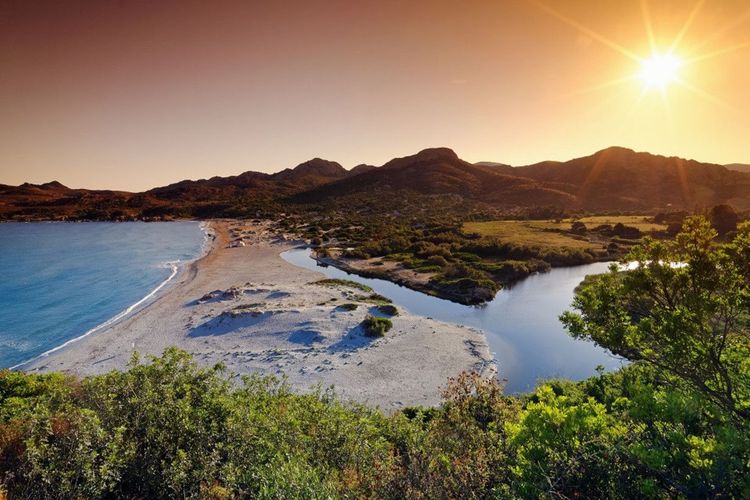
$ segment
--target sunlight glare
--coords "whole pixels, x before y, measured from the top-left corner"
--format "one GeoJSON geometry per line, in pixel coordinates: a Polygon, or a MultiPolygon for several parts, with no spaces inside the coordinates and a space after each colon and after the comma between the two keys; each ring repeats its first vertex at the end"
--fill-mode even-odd
{"type": "Polygon", "coordinates": [[[660,54],[654,53],[650,58],[642,60],[639,75],[646,88],[657,88],[664,90],[669,84],[678,80],[679,70],[682,64],[682,59],[671,53],[660,54]]]}

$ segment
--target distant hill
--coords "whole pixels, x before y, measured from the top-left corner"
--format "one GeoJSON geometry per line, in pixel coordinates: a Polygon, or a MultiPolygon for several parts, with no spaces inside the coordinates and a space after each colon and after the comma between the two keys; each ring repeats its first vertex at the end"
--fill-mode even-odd
{"type": "Polygon", "coordinates": [[[670,206],[690,209],[711,206],[722,203],[729,203],[740,209],[750,208],[750,175],[730,170],[721,165],[637,152],[622,147],[611,147],[588,156],[564,162],[549,161],[513,169],[516,175],[527,177],[554,187],[576,197],[578,205],[590,209],[641,209],[660,208],[670,206]]]}
{"type": "Polygon", "coordinates": [[[569,194],[555,189],[551,189],[535,181],[516,176],[504,175],[493,171],[492,167],[477,166],[462,160],[449,148],[430,148],[410,156],[394,159],[379,167],[358,175],[323,185],[316,189],[298,194],[293,200],[307,202],[322,201],[328,198],[375,191],[390,192],[405,190],[423,194],[456,194],[475,200],[503,206],[527,205],[533,203],[544,205],[570,205],[575,199],[569,194]]]}
{"type": "Polygon", "coordinates": [[[505,164],[496,162],[484,161],[474,163],[475,166],[482,167],[486,167],[491,168],[498,172],[503,173],[510,175],[514,175],[514,167],[510,165],[505,164]]]}
{"type": "Polygon", "coordinates": [[[125,205],[134,194],[120,191],[100,190],[71,189],[56,181],[42,184],[25,183],[19,186],[0,185],[0,220],[9,218],[34,219],[56,219],[74,214],[86,214],[84,218],[110,218],[100,216],[113,207],[125,205]],[[99,208],[103,211],[95,213],[99,208]]]}
{"type": "Polygon", "coordinates": [[[124,219],[133,218],[258,216],[280,210],[286,203],[324,203],[341,198],[362,195],[388,203],[388,197],[404,192],[426,195],[446,195],[457,196],[469,202],[481,202],[501,208],[516,207],[552,206],[600,211],[627,210],[700,209],[726,202],[741,210],[750,209],[750,173],[741,171],[746,165],[725,166],[637,152],[622,147],[611,147],[588,156],[563,162],[550,161],[519,167],[492,162],[468,163],[449,148],[429,148],[412,155],[394,159],[379,167],[362,164],[348,171],[337,162],[316,158],[273,174],[250,171],[234,176],[182,181],[140,193],[69,188],[56,181],[38,185],[26,183],[19,186],[0,185],[0,219],[124,219]]]}
{"type": "Polygon", "coordinates": [[[310,189],[349,176],[349,172],[338,163],[325,160],[319,158],[315,158],[292,168],[288,168],[276,173],[271,174],[249,171],[236,176],[224,177],[215,177],[205,180],[183,181],[163,187],[151,189],[147,193],[163,200],[173,200],[214,201],[225,200],[229,197],[243,197],[252,196],[266,198],[270,198],[287,195],[310,189]]]}
{"type": "Polygon", "coordinates": [[[726,168],[730,170],[742,172],[746,173],[750,173],[750,164],[746,164],[735,163],[731,164],[725,165],[726,168]]]}

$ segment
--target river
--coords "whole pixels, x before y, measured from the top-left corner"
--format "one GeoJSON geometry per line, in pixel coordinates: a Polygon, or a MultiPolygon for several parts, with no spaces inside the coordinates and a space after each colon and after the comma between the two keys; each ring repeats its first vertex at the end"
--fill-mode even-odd
{"type": "Polygon", "coordinates": [[[571,308],[575,288],[586,275],[603,273],[610,263],[596,263],[574,267],[556,268],[547,273],[532,275],[508,289],[500,291],[492,301],[480,306],[467,306],[431,296],[384,280],[365,278],[345,272],[330,266],[320,266],[311,256],[311,250],[300,248],[282,253],[282,258],[295,265],[323,273],[330,278],[347,279],[368,285],[375,291],[392,299],[395,304],[415,314],[447,322],[474,327],[485,332],[498,365],[499,378],[507,380],[506,392],[512,393],[529,391],[541,380],[558,377],[579,380],[595,375],[597,366],[602,365],[607,372],[621,367],[625,361],[591,342],[573,339],[565,331],[558,318],[561,313],[571,308]]]}

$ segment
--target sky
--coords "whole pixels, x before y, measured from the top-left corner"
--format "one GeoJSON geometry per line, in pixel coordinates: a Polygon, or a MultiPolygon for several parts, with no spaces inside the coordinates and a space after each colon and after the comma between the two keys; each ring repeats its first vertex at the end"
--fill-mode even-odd
{"type": "Polygon", "coordinates": [[[67,186],[138,191],[180,180],[233,175],[249,170],[274,172],[320,156],[350,168],[360,163],[377,164],[430,147],[448,146],[466,161],[493,161],[517,165],[582,157],[611,145],[717,163],[750,163],[750,4],[745,0],[548,0],[379,1],[123,0],[0,0],[0,184],[58,180],[67,186]],[[644,58],[671,52],[681,63],[671,81],[649,86],[641,77],[644,58]]]}

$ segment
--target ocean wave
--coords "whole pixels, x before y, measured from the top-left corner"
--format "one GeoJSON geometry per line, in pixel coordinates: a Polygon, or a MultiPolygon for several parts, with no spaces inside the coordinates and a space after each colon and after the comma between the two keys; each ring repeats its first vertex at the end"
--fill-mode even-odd
{"type": "Polygon", "coordinates": [[[90,329],[84,333],[38,355],[26,361],[21,362],[9,368],[12,370],[20,368],[36,360],[41,359],[70,345],[88,336],[112,325],[123,319],[138,308],[143,305],[151,299],[171,281],[178,273],[181,267],[181,261],[178,260],[166,262],[162,265],[171,269],[170,275],[145,296],[114,316],[90,329]]]}

